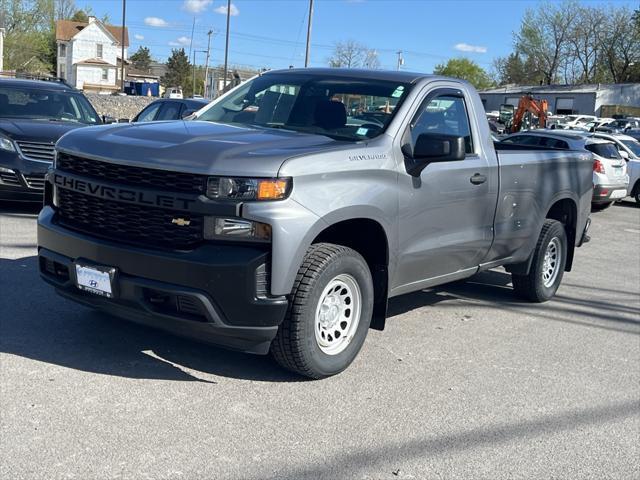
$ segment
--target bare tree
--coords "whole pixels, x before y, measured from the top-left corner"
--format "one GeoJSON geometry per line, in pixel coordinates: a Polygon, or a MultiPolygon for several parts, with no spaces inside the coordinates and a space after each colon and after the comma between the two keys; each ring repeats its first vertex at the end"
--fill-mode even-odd
{"type": "Polygon", "coordinates": [[[515,34],[516,46],[517,51],[532,59],[542,74],[546,84],[550,84],[556,80],[560,68],[565,60],[568,53],[568,40],[578,15],[578,4],[574,0],[570,0],[560,4],[543,3],[535,9],[530,9],[526,12],[519,32],[515,34]]]}
{"type": "Polygon", "coordinates": [[[577,10],[577,16],[572,26],[568,37],[569,51],[570,55],[566,62],[565,71],[569,68],[573,70],[573,77],[570,82],[590,83],[595,82],[597,78],[602,43],[603,27],[607,22],[607,15],[601,8],[580,6],[577,10]]]}
{"type": "Polygon", "coordinates": [[[62,20],[69,19],[73,16],[77,9],[76,7],[75,0],[55,0],[55,20],[62,20]]]}
{"type": "Polygon", "coordinates": [[[622,82],[629,81],[629,75],[633,66],[640,62],[640,27],[634,18],[633,14],[630,9],[625,6],[612,12],[604,26],[601,41],[601,46],[604,57],[604,62],[611,75],[613,81],[617,83],[622,82]]]}
{"type": "Polygon", "coordinates": [[[328,62],[330,67],[339,68],[379,68],[380,64],[376,51],[371,49],[360,43],[353,40],[348,40],[343,42],[339,42],[335,44],[334,51],[328,62]]]}

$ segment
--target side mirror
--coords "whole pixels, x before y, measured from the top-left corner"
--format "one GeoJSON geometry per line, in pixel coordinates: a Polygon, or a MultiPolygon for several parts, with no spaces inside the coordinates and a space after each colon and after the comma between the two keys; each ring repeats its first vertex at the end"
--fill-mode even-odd
{"type": "Polygon", "coordinates": [[[466,152],[464,137],[440,134],[431,134],[425,133],[418,136],[415,144],[412,149],[407,145],[402,149],[405,154],[405,161],[407,172],[411,175],[416,177],[420,175],[421,171],[430,163],[436,162],[455,161],[465,160],[466,152]]]}
{"type": "Polygon", "coordinates": [[[112,124],[117,122],[117,121],[114,117],[106,115],[103,115],[102,118],[102,123],[105,124],[112,124]]]}
{"type": "Polygon", "coordinates": [[[619,150],[619,154],[623,159],[628,161],[629,159],[629,155],[627,151],[623,150],[619,150]]]}

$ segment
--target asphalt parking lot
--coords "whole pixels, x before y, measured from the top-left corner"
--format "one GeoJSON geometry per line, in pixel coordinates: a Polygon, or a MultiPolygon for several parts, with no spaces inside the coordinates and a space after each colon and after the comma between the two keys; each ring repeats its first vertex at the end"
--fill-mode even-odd
{"type": "Polygon", "coordinates": [[[324,381],[306,381],[280,370],[269,358],[234,353],[199,344],[99,314],[60,298],[36,276],[35,211],[11,205],[0,209],[0,477],[7,479],[108,478],[165,479],[226,478],[260,479],[345,478],[372,479],[419,478],[640,478],[640,209],[628,201],[593,215],[592,242],[577,252],[574,271],[567,274],[555,300],[541,306],[522,303],[512,295],[509,276],[500,271],[485,273],[471,280],[393,299],[385,332],[371,331],[360,356],[345,373],[324,381]]]}

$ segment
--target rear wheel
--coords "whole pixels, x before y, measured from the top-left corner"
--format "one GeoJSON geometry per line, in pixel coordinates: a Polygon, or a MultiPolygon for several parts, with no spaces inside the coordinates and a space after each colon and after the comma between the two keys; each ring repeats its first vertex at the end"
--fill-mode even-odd
{"type": "Polygon", "coordinates": [[[337,374],[347,368],[357,355],[365,340],[373,313],[373,285],[370,270],[362,256],[352,249],[339,245],[320,243],[311,246],[297,275],[291,296],[289,310],[271,346],[271,354],[280,365],[299,374],[317,379],[337,374]]]}
{"type": "Polygon", "coordinates": [[[527,275],[520,275],[512,274],[512,279],[514,290],[519,296],[531,301],[541,303],[549,300],[554,296],[561,282],[565,268],[567,253],[567,239],[564,227],[559,221],[547,219],[544,224],[534,251],[531,269],[527,275]]]}

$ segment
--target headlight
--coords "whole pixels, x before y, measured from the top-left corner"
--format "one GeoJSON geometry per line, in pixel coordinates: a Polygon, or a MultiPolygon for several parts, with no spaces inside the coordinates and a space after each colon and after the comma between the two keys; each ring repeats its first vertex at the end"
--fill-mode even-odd
{"type": "Polygon", "coordinates": [[[280,200],[285,198],[289,195],[291,188],[291,179],[286,178],[270,179],[240,178],[216,177],[209,177],[206,196],[211,199],[230,200],[280,200]]]}
{"type": "Polygon", "coordinates": [[[11,151],[16,151],[15,145],[14,145],[13,141],[6,137],[2,135],[0,135],[0,150],[11,151]]]}
{"type": "Polygon", "coordinates": [[[271,225],[235,218],[205,217],[204,228],[204,238],[208,240],[241,240],[267,242],[271,240],[271,225]]]}

